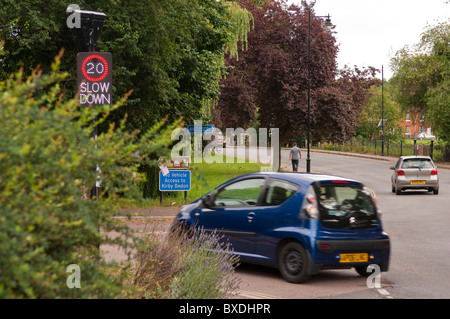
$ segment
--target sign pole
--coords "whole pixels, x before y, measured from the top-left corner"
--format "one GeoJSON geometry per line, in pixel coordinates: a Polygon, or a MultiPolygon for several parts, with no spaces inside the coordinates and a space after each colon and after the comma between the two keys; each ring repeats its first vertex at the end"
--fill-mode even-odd
{"type": "MultiPolygon", "coordinates": [[[[76,5],[69,5],[66,11],[69,15],[66,23],[68,27],[72,29],[74,35],[78,46],[77,63],[77,84],[80,101],[80,106],[100,107],[106,104],[111,104],[112,98],[112,57],[110,53],[95,53],[95,46],[106,18],[106,14],[96,11],[82,10],[76,5]]],[[[91,200],[94,195],[97,202],[99,200],[100,192],[100,168],[97,162],[95,169],[96,175],[95,185],[91,190],[91,200]]],[[[97,139],[97,124],[92,131],[95,143],[97,139]]],[[[100,243],[97,244],[99,251],[100,249],[100,243]]]]}

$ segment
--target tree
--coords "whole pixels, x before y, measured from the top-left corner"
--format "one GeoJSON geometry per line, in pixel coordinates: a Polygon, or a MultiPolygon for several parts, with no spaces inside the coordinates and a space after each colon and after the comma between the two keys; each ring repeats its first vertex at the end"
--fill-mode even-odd
{"type": "Polygon", "coordinates": [[[406,46],[397,52],[391,61],[394,74],[391,80],[396,89],[396,98],[403,110],[414,113],[426,115],[428,121],[432,123],[435,133],[446,141],[450,141],[450,131],[447,119],[450,115],[449,102],[450,91],[449,89],[450,65],[450,24],[448,21],[438,22],[435,26],[428,25],[422,34],[419,42],[412,46],[406,46]]]}
{"type": "Polygon", "coordinates": [[[381,86],[373,86],[369,89],[367,100],[360,114],[359,121],[360,126],[356,130],[357,135],[361,136],[367,139],[381,138],[381,127],[378,126],[382,117],[382,97],[384,104],[384,126],[385,124],[384,133],[385,138],[390,140],[398,138],[402,134],[402,130],[398,123],[401,119],[401,113],[399,105],[392,97],[392,89],[388,83],[384,83],[384,91],[383,93],[381,86]],[[384,93],[384,97],[381,96],[384,93]]]}
{"type": "MultiPolygon", "coordinates": [[[[450,77],[447,76],[435,87],[429,90],[427,94],[427,99],[428,111],[427,116],[429,120],[433,123],[433,127],[435,134],[445,141],[450,143],[450,77]]],[[[450,70],[447,72],[450,73],[450,70]]]]}
{"type": "Polygon", "coordinates": [[[319,122],[315,122],[317,128],[314,134],[315,140],[327,139],[337,143],[341,143],[347,141],[356,135],[356,130],[360,124],[360,114],[369,96],[370,88],[380,84],[380,81],[374,77],[378,70],[372,67],[362,68],[355,66],[352,69],[346,66],[343,70],[339,70],[337,79],[331,85],[321,88],[316,98],[318,107],[318,115],[319,122]]]}
{"type": "Polygon", "coordinates": [[[311,121],[314,140],[319,141],[326,137],[339,141],[350,138],[357,125],[357,118],[364,103],[365,90],[372,84],[373,69],[360,70],[360,69],[338,71],[336,60],[338,48],[333,34],[325,25],[323,20],[315,16],[313,5],[303,2],[301,7],[294,5],[288,6],[285,1],[264,1],[262,7],[257,5],[252,1],[241,1],[242,5],[254,15],[255,29],[248,34],[248,50],[240,54],[238,61],[227,59],[229,73],[222,83],[221,94],[217,108],[213,112],[214,118],[219,126],[234,127],[246,127],[259,116],[258,121],[262,127],[279,128],[281,143],[286,142],[293,135],[306,136],[307,118],[307,101],[308,61],[307,57],[308,21],[308,10],[311,10],[311,121]]]}

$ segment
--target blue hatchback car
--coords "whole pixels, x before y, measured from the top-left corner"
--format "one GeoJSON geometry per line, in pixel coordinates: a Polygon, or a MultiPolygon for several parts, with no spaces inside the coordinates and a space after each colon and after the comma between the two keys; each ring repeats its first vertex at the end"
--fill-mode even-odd
{"type": "Polygon", "coordinates": [[[216,230],[224,234],[240,257],[241,262],[265,265],[278,268],[283,278],[289,282],[300,283],[307,281],[311,275],[317,274],[321,269],[354,267],[361,276],[369,276],[368,265],[377,264],[381,271],[387,271],[390,257],[390,241],[388,236],[383,230],[379,212],[371,193],[358,181],[332,176],[311,174],[262,172],[244,175],[233,179],[223,184],[193,203],[183,206],[175,221],[174,226],[202,227],[208,231],[216,230]]]}

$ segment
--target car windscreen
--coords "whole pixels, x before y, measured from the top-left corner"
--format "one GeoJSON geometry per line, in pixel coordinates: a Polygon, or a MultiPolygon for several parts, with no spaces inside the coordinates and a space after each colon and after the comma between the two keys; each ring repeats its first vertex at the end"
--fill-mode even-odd
{"type": "Polygon", "coordinates": [[[430,159],[422,158],[414,158],[412,159],[405,159],[402,164],[401,167],[403,169],[413,168],[426,169],[433,168],[433,165],[430,159]]]}
{"type": "Polygon", "coordinates": [[[369,192],[360,185],[356,185],[344,183],[330,183],[332,184],[318,185],[315,188],[317,194],[320,217],[320,221],[324,227],[331,228],[349,229],[358,228],[368,228],[377,226],[377,210],[369,192]]]}

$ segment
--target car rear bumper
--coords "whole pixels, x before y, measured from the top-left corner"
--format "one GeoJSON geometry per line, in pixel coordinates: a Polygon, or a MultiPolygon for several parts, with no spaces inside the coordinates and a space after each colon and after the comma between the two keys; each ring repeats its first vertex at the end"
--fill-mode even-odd
{"type": "Polygon", "coordinates": [[[367,240],[317,240],[317,248],[320,252],[325,253],[331,253],[337,251],[365,251],[370,250],[385,251],[390,249],[390,242],[389,237],[385,239],[367,240]]]}
{"type": "Polygon", "coordinates": [[[312,262],[308,269],[309,274],[314,274],[325,268],[349,268],[364,265],[375,264],[379,265],[381,271],[387,271],[388,269],[390,254],[390,242],[389,238],[382,238],[384,239],[364,240],[318,240],[316,243],[316,250],[314,254],[312,254],[312,262]],[[341,258],[342,254],[362,254],[360,253],[367,254],[367,261],[361,262],[342,262],[341,258]]]}
{"type": "Polygon", "coordinates": [[[429,189],[427,188],[439,189],[439,180],[437,175],[433,175],[435,176],[421,178],[420,176],[416,178],[410,178],[412,177],[406,178],[400,175],[397,179],[396,183],[396,187],[399,189],[429,189]]]}

